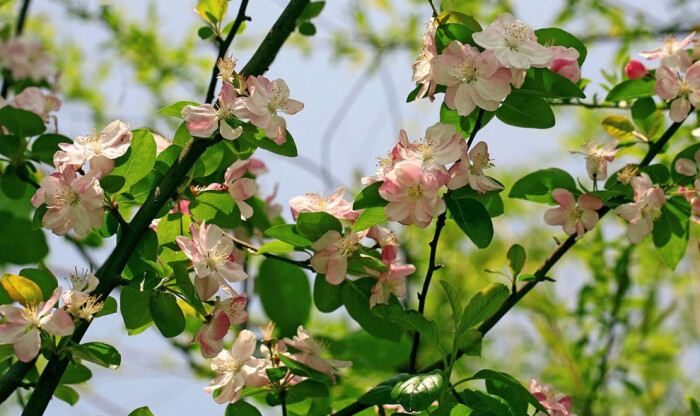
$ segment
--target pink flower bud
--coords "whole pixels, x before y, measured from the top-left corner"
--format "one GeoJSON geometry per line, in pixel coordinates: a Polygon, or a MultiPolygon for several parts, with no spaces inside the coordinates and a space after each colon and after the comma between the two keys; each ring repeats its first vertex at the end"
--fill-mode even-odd
{"type": "Polygon", "coordinates": [[[648,72],[646,68],[643,63],[635,59],[631,59],[624,69],[625,74],[631,79],[637,79],[645,76],[648,72]]]}

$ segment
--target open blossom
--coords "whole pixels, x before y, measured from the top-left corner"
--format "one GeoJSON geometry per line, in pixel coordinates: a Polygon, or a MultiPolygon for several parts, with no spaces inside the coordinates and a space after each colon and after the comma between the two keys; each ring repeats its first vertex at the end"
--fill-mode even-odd
{"type": "Polygon", "coordinates": [[[64,291],[62,295],[63,302],[68,313],[75,317],[87,317],[91,319],[91,315],[99,311],[93,310],[104,305],[102,302],[97,302],[96,299],[91,299],[90,293],[96,288],[99,283],[98,279],[93,273],[86,271],[78,274],[77,269],[75,274],[71,273],[69,280],[71,289],[64,291]]]}
{"type": "Polygon", "coordinates": [[[391,294],[397,297],[403,297],[406,293],[405,277],[415,272],[415,266],[409,264],[401,265],[402,261],[401,259],[393,257],[391,251],[387,252],[385,250],[382,254],[382,262],[387,266],[388,270],[384,272],[379,272],[365,267],[366,272],[378,279],[371,290],[371,295],[369,300],[371,308],[380,303],[387,304],[391,294]]]}
{"type": "Polygon", "coordinates": [[[576,84],[581,78],[581,72],[578,60],[580,53],[574,48],[568,48],[561,46],[553,46],[549,49],[553,52],[553,60],[548,68],[553,71],[565,77],[576,84]]]}
{"type": "Polygon", "coordinates": [[[263,129],[268,138],[273,139],[277,145],[283,144],[286,140],[286,120],[277,113],[282,112],[291,115],[295,114],[303,109],[304,105],[299,101],[289,98],[290,91],[287,85],[282,79],[278,79],[271,81],[261,75],[256,77],[250,76],[248,80],[250,95],[245,101],[245,105],[250,113],[250,120],[252,124],[263,129]]]}
{"type": "Polygon", "coordinates": [[[493,167],[486,142],[478,142],[468,154],[465,150],[460,161],[450,168],[450,179],[447,184],[449,189],[458,189],[468,184],[473,189],[482,194],[488,191],[503,189],[503,186],[498,183],[484,174],[483,170],[488,168],[493,167]]]}
{"type": "Polygon", "coordinates": [[[445,124],[438,122],[426,130],[425,137],[415,142],[409,142],[405,131],[401,129],[400,138],[402,145],[398,150],[403,160],[416,160],[420,162],[423,171],[436,171],[447,173],[444,165],[457,161],[466,147],[466,143],[460,134],[456,132],[456,127],[451,124],[445,124]]]}
{"type": "Polygon", "coordinates": [[[59,171],[69,165],[79,168],[86,162],[90,161],[91,171],[99,177],[104,177],[114,169],[114,160],[126,153],[130,145],[133,135],[129,128],[129,124],[124,123],[119,120],[115,120],[106,126],[98,136],[95,130],[94,135],[78,136],[72,144],[58,144],[62,150],[55,153],[54,158],[54,164],[59,171]]]}
{"type": "Polygon", "coordinates": [[[398,252],[399,246],[399,242],[398,238],[394,232],[384,227],[378,225],[370,228],[368,232],[367,237],[375,240],[382,249],[382,259],[386,259],[391,260],[395,258],[398,252]]]}
{"type": "Polygon", "coordinates": [[[402,129],[399,133],[399,140],[392,149],[392,150],[388,152],[386,157],[382,158],[378,158],[379,160],[378,166],[375,172],[375,175],[361,178],[361,183],[365,186],[384,180],[386,175],[391,172],[396,164],[404,160],[404,155],[406,154],[405,149],[411,146],[411,144],[405,131],[402,129]]]}
{"type": "Polygon", "coordinates": [[[62,337],[72,334],[74,329],[74,322],[64,309],[53,309],[61,295],[61,288],[57,287],[47,301],[38,304],[32,303],[23,308],[19,308],[11,305],[0,305],[0,314],[5,318],[6,323],[0,324],[0,344],[7,344],[12,343],[17,357],[21,362],[29,362],[37,356],[40,350],[41,342],[40,329],[52,335],[62,337]]]}
{"type": "Polygon", "coordinates": [[[47,53],[39,42],[27,39],[23,37],[15,37],[4,43],[0,39],[0,66],[10,70],[15,80],[30,79],[35,82],[48,81],[55,73],[55,62],[53,57],[47,53]]]}
{"type": "Polygon", "coordinates": [[[253,214],[253,208],[244,201],[255,195],[259,188],[254,179],[242,177],[251,164],[251,160],[236,160],[226,171],[224,177],[225,179],[224,184],[227,188],[229,194],[235,201],[240,210],[241,214],[244,218],[250,218],[253,214]]]}
{"type": "Polygon", "coordinates": [[[641,78],[648,74],[648,71],[644,64],[639,61],[635,59],[631,59],[625,67],[624,70],[625,73],[629,79],[636,79],[641,78]]]}
{"type": "Polygon", "coordinates": [[[238,336],[230,350],[223,350],[212,360],[211,369],[218,374],[204,390],[209,394],[213,394],[215,390],[221,389],[220,393],[214,400],[218,403],[236,402],[240,397],[242,391],[245,386],[260,387],[268,383],[268,379],[260,375],[260,370],[266,365],[264,360],[253,357],[256,347],[256,338],[253,332],[244,329],[238,336]]]}
{"type": "Polygon", "coordinates": [[[562,394],[555,394],[554,387],[550,384],[541,384],[539,379],[535,378],[530,381],[529,391],[547,410],[551,416],[577,416],[572,412],[573,402],[570,396],[566,396],[562,394]]]}
{"type": "Polygon", "coordinates": [[[547,210],[544,217],[546,224],[555,226],[559,225],[563,226],[564,232],[569,235],[577,234],[576,240],[582,238],[585,232],[592,230],[599,219],[598,211],[603,205],[602,200],[598,197],[588,194],[583,194],[577,200],[571,192],[565,189],[559,188],[553,190],[552,198],[561,206],[547,210]]]}
{"type": "Polygon", "coordinates": [[[188,105],[184,107],[181,113],[182,118],[186,121],[189,133],[194,137],[210,137],[218,128],[222,137],[227,140],[233,140],[238,138],[242,132],[242,127],[240,126],[234,129],[225,120],[235,117],[242,118],[248,118],[248,113],[244,104],[244,98],[237,96],[235,89],[230,83],[223,83],[218,98],[219,109],[215,109],[211,104],[206,104],[199,106],[188,105]]]}
{"type": "Polygon", "coordinates": [[[442,54],[433,60],[432,71],[433,79],[439,84],[446,85],[445,102],[449,109],[456,109],[461,116],[467,116],[477,107],[490,111],[495,111],[501,102],[510,92],[511,72],[507,69],[499,66],[493,51],[486,51],[481,53],[475,48],[469,45],[464,45],[457,41],[452,41],[445,49],[442,54]]]}
{"type": "Polygon", "coordinates": [[[356,233],[349,232],[345,237],[335,230],[329,230],[315,242],[310,246],[315,252],[314,256],[310,259],[311,267],[318,273],[325,274],[327,282],[335,286],[342,283],[346,277],[348,265],[348,260],[360,247],[360,241],[366,236],[367,231],[356,233]]]}
{"type": "Polygon", "coordinates": [[[21,93],[15,96],[9,103],[13,107],[33,112],[41,117],[44,122],[48,123],[50,116],[56,120],[56,116],[50,114],[51,112],[58,111],[62,104],[59,98],[52,94],[46,94],[36,87],[29,87],[24,89],[21,93]]]}
{"type": "Polygon", "coordinates": [[[661,65],[669,67],[678,70],[684,70],[690,66],[691,62],[690,57],[684,49],[688,46],[693,45],[697,43],[697,39],[695,39],[695,32],[693,32],[678,42],[675,36],[670,36],[665,38],[661,47],[654,49],[650,51],[642,52],[638,55],[649,60],[656,60],[661,59],[661,65]]]}
{"type": "Polygon", "coordinates": [[[696,177],[694,178],[700,179],[700,149],[694,154],[694,161],[689,159],[683,158],[679,158],[676,162],[675,168],[678,173],[682,175],[696,177]]]}
{"type": "Polygon", "coordinates": [[[527,69],[531,67],[548,67],[554,58],[554,53],[548,48],[538,43],[534,30],[523,22],[516,19],[509,13],[503,13],[496,18],[487,29],[472,35],[475,42],[486,50],[492,50],[501,66],[509,68],[527,69]]]}
{"type": "Polygon", "coordinates": [[[293,358],[297,361],[302,363],[320,372],[327,374],[334,384],[336,375],[343,377],[343,373],[337,369],[351,367],[353,362],[347,361],[342,361],[327,359],[322,356],[326,351],[323,345],[313,339],[309,333],[302,326],[298,326],[297,335],[292,338],[284,338],[283,343],[300,351],[299,353],[293,354],[293,358]]]}
{"type": "Polygon", "coordinates": [[[222,80],[222,82],[231,84],[234,82],[236,73],[235,70],[237,60],[232,58],[230,55],[226,54],[224,58],[219,58],[217,62],[217,68],[219,69],[219,73],[216,77],[222,80]]]}
{"type": "Polygon", "coordinates": [[[63,172],[56,172],[43,178],[40,183],[40,187],[36,192],[31,201],[35,208],[45,203],[48,209],[41,222],[45,228],[50,229],[57,235],[65,235],[70,229],[74,229],[77,238],[82,238],[86,236],[91,228],[98,228],[102,226],[104,218],[104,213],[102,206],[104,199],[104,192],[95,176],[90,174],[78,178],[72,166],[68,166],[63,172]]]}
{"type": "Polygon", "coordinates": [[[692,106],[696,107],[700,106],[700,62],[697,62],[689,67],[684,77],[673,69],[662,65],[656,71],[656,77],[657,81],[654,89],[656,94],[661,98],[667,100],[673,100],[669,116],[675,122],[682,122],[688,114],[692,106]]]}
{"type": "Polygon", "coordinates": [[[217,225],[202,223],[198,230],[195,224],[190,224],[191,239],[184,236],[176,236],[176,242],[184,253],[193,263],[195,273],[200,278],[212,280],[222,287],[229,288],[229,282],[236,282],[244,280],[248,277],[241,265],[235,262],[233,256],[233,242],[217,225]]]}
{"type": "Polygon", "coordinates": [[[437,84],[433,81],[431,73],[432,61],[438,55],[435,40],[435,34],[437,26],[431,20],[426,27],[426,31],[422,39],[422,46],[417,59],[412,63],[413,73],[413,82],[417,84],[422,84],[421,88],[416,96],[416,100],[423,98],[427,93],[431,101],[434,100],[434,94],[437,84]]]}
{"type": "Polygon", "coordinates": [[[627,235],[630,242],[636,244],[641,243],[642,240],[652,232],[654,219],[659,216],[659,211],[666,201],[663,190],[659,187],[654,187],[652,182],[648,175],[643,173],[642,175],[634,178],[630,182],[634,190],[634,198],[635,202],[621,205],[615,209],[615,213],[629,223],[627,235]]]}
{"type": "Polygon", "coordinates": [[[598,145],[597,141],[591,140],[585,143],[583,151],[570,150],[570,153],[575,154],[581,154],[585,156],[586,160],[586,166],[589,177],[593,180],[604,180],[608,177],[607,168],[607,163],[613,161],[618,150],[616,148],[619,142],[616,138],[607,142],[602,146],[598,145]]]}
{"type": "Polygon", "coordinates": [[[433,218],[445,212],[446,208],[445,202],[439,197],[437,192],[443,185],[436,174],[431,172],[424,173],[420,166],[410,161],[403,161],[396,165],[395,169],[385,178],[385,182],[380,186],[379,191],[381,197],[389,202],[385,209],[385,214],[389,220],[399,222],[405,225],[414,224],[420,228],[424,228],[428,226],[433,218]]]}
{"type": "Polygon", "coordinates": [[[223,339],[227,333],[232,324],[239,324],[247,320],[248,314],[244,309],[247,303],[246,295],[238,295],[235,291],[231,291],[232,297],[223,301],[217,301],[215,308],[211,312],[209,321],[203,324],[195,336],[193,342],[200,342],[201,352],[204,358],[214,358],[223,348],[223,339]]]}
{"type": "Polygon", "coordinates": [[[352,203],[345,201],[343,197],[345,192],[345,187],[339,187],[330,195],[326,199],[317,193],[307,193],[302,196],[296,196],[290,199],[289,203],[294,220],[296,221],[300,213],[309,212],[325,212],[339,219],[344,219],[354,222],[360,213],[352,209],[352,203]]]}

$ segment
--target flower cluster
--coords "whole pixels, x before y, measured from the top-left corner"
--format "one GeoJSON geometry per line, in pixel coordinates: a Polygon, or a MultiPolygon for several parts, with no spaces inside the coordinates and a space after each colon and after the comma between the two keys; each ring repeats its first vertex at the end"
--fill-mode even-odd
{"type": "Polygon", "coordinates": [[[214,398],[217,403],[235,402],[239,400],[244,387],[265,387],[270,390],[280,392],[292,385],[305,381],[305,377],[293,374],[287,369],[286,374],[277,380],[269,380],[266,370],[281,367],[280,356],[293,360],[328,376],[334,384],[336,376],[343,376],[339,369],[350,367],[352,363],[348,361],[341,361],[330,359],[324,357],[326,350],[323,343],[313,339],[309,333],[302,326],[298,327],[296,336],[280,340],[273,338],[274,323],[270,322],[267,326],[260,328],[263,336],[260,352],[263,358],[258,358],[254,356],[256,349],[257,339],[254,333],[248,330],[242,330],[229,350],[222,350],[212,359],[211,368],[217,375],[204,390],[211,395],[218,390],[219,394],[214,398]],[[297,352],[288,351],[289,346],[297,352]]]}
{"type": "Polygon", "coordinates": [[[9,70],[14,80],[30,80],[35,83],[50,82],[55,75],[54,69],[55,65],[54,58],[45,51],[40,43],[21,37],[15,37],[6,41],[0,40],[0,68],[9,70]]]}
{"type": "Polygon", "coordinates": [[[267,137],[275,141],[279,146],[286,141],[286,120],[277,113],[281,112],[292,115],[303,109],[303,104],[299,101],[289,98],[290,90],[282,78],[271,81],[263,76],[251,76],[243,81],[235,72],[235,62],[229,56],[218,61],[220,73],[219,77],[223,82],[218,98],[218,108],[208,103],[200,106],[186,105],[182,111],[182,117],[186,122],[190,134],[195,137],[209,137],[218,129],[223,138],[229,140],[237,139],[242,133],[242,126],[232,127],[226,120],[241,119],[249,119],[253,125],[263,129],[267,137]],[[234,83],[238,84],[239,88],[234,87],[234,83]]]}
{"type": "Polygon", "coordinates": [[[655,187],[650,177],[643,172],[641,175],[631,179],[630,183],[634,191],[634,202],[621,205],[615,209],[615,213],[629,223],[627,235],[630,242],[637,244],[650,234],[654,226],[653,222],[659,215],[659,211],[666,201],[665,195],[661,187],[655,187]]]}
{"type": "Polygon", "coordinates": [[[566,396],[562,394],[555,394],[554,387],[550,384],[541,384],[539,378],[535,378],[530,381],[529,391],[549,413],[552,416],[577,416],[572,412],[573,402],[570,396],[566,396]]]}

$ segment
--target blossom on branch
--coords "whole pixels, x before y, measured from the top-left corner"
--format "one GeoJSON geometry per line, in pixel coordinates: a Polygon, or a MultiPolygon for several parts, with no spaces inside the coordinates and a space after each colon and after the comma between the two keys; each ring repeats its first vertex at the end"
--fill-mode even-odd
{"type": "Polygon", "coordinates": [[[337,285],[343,282],[347,273],[348,263],[348,259],[354,255],[360,248],[360,241],[367,235],[367,231],[356,233],[350,232],[344,237],[337,231],[333,230],[329,230],[310,246],[315,252],[314,256],[310,259],[311,267],[318,273],[324,274],[328,284],[337,285]]]}
{"type": "Polygon", "coordinates": [[[470,187],[481,194],[490,191],[503,189],[503,186],[483,173],[483,170],[493,167],[486,142],[479,142],[466,154],[466,148],[462,155],[461,160],[450,168],[450,179],[447,184],[448,189],[457,189],[469,184],[470,187]]]}
{"type": "Polygon", "coordinates": [[[562,394],[555,394],[554,387],[550,384],[541,384],[539,378],[535,378],[530,381],[529,391],[541,405],[545,407],[551,416],[577,416],[572,412],[573,402],[570,396],[566,396],[562,394]]]}
{"type": "Polygon", "coordinates": [[[644,238],[650,234],[653,229],[654,221],[659,215],[659,211],[666,201],[663,190],[659,187],[654,187],[650,178],[645,172],[640,176],[633,178],[630,182],[634,190],[634,198],[635,202],[624,204],[616,208],[614,212],[629,223],[627,235],[630,242],[634,244],[639,244],[644,238]]]}
{"type": "Polygon", "coordinates": [[[568,48],[561,46],[553,46],[549,48],[553,53],[553,60],[548,69],[565,77],[574,83],[577,83],[581,78],[581,72],[578,60],[580,53],[574,48],[568,48]]]}
{"type": "Polygon", "coordinates": [[[296,221],[300,213],[311,212],[325,212],[339,219],[354,222],[357,218],[360,212],[352,210],[352,203],[344,200],[345,187],[339,187],[325,199],[319,193],[307,193],[302,196],[296,196],[290,199],[289,203],[294,220],[296,221]]]}
{"type": "Polygon", "coordinates": [[[564,232],[570,236],[576,234],[576,239],[582,238],[585,232],[592,230],[599,219],[599,215],[596,211],[602,208],[603,204],[601,198],[588,194],[582,194],[577,200],[571,192],[566,189],[558,188],[553,190],[552,198],[561,206],[547,210],[544,217],[546,224],[555,226],[559,225],[563,226],[564,232]]]}
{"type": "Polygon", "coordinates": [[[675,36],[669,36],[664,39],[662,46],[649,51],[639,53],[640,56],[648,60],[656,60],[661,59],[661,65],[677,70],[685,70],[690,66],[691,62],[690,56],[685,50],[686,47],[697,43],[698,41],[695,37],[695,32],[693,32],[678,42],[675,36]]]}
{"type": "Polygon", "coordinates": [[[581,154],[585,156],[586,162],[586,168],[590,179],[597,181],[604,180],[608,177],[607,168],[607,163],[613,161],[618,150],[616,148],[620,140],[614,139],[607,142],[603,145],[599,146],[597,141],[591,140],[585,143],[583,147],[583,151],[570,150],[570,154],[581,154]]]}
{"type": "Polygon", "coordinates": [[[242,177],[251,165],[252,161],[249,159],[247,160],[238,160],[231,165],[226,171],[224,177],[224,184],[230,196],[234,199],[240,210],[241,214],[244,218],[250,218],[253,214],[253,208],[244,201],[257,194],[259,188],[254,179],[242,177]]]}
{"type": "Polygon", "coordinates": [[[29,87],[24,89],[21,93],[15,96],[8,104],[13,107],[33,112],[41,117],[44,123],[48,123],[50,118],[53,118],[55,123],[57,123],[57,119],[55,115],[50,114],[51,112],[58,111],[61,107],[62,102],[58,97],[52,94],[46,94],[36,87],[29,87]]]}
{"type": "Polygon", "coordinates": [[[351,367],[353,362],[347,361],[339,361],[322,357],[326,350],[323,344],[313,339],[308,331],[306,331],[302,326],[298,326],[297,335],[292,338],[283,338],[284,345],[290,346],[300,351],[299,353],[292,354],[293,359],[311,368],[328,375],[333,383],[335,383],[335,375],[344,377],[343,373],[338,369],[351,367]]]}
{"type": "Polygon", "coordinates": [[[412,63],[413,73],[412,82],[422,85],[416,96],[416,100],[423,98],[427,92],[430,101],[434,101],[434,93],[436,88],[436,84],[431,75],[433,59],[438,55],[435,42],[435,34],[437,26],[431,20],[426,26],[426,31],[422,39],[422,46],[417,59],[412,63]]]}
{"type": "Polygon", "coordinates": [[[433,172],[424,173],[419,165],[412,161],[403,161],[396,165],[395,169],[386,177],[384,182],[379,189],[380,196],[389,202],[385,209],[385,213],[388,219],[405,225],[414,224],[420,228],[426,228],[434,218],[445,212],[446,208],[445,202],[438,195],[438,191],[445,183],[440,180],[440,175],[433,172]]]}
{"type": "Polygon", "coordinates": [[[218,109],[210,104],[206,104],[199,106],[188,105],[183,108],[181,115],[187,124],[187,128],[190,134],[194,137],[210,137],[218,128],[222,137],[227,140],[235,140],[242,134],[242,126],[233,128],[225,121],[234,117],[243,118],[247,118],[249,114],[244,104],[244,98],[237,96],[235,89],[230,83],[224,83],[221,88],[218,98],[218,109]]]}
{"type": "Polygon", "coordinates": [[[286,83],[282,79],[278,79],[271,81],[262,76],[250,76],[247,81],[249,88],[250,96],[245,99],[245,106],[250,112],[249,116],[252,124],[263,129],[268,138],[274,140],[276,144],[280,145],[286,142],[286,120],[277,113],[282,112],[291,115],[295,114],[303,109],[304,105],[302,102],[289,98],[290,91],[286,83]]]}
{"type": "Polygon", "coordinates": [[[669,116],[675,122],[682,122],[691,110],[691,105],[695,107],[700,106],[700,62],[697,62],[689,67],[684,77],[676,70],[663,65],[656,70],[656,82],[654,90],[659,97],[666,100],[672,100],[669,116]]]}

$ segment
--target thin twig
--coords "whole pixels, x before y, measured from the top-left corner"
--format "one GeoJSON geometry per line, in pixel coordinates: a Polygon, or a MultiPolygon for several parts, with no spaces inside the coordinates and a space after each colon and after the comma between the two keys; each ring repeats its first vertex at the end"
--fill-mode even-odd
{"type": "Polygon", "coordinates": [[[231,234],[225,233],[233,241],[234,245],[240,249],[245,249],[250,251],[254,254],[264,255],[264,257],[273,259],[281,261],[309,270],[313,270],[309,261],[308,260],[304,261],[296,260],[291,259],[271,253],[259,253],[259,248],[252,245],[244,241],[237,238],[231,234]]]}
{"type": "Polygon", "coordinates": [[[432,0],[428,0],[429,3],[431,7],[433,13],[433,17],[437,17],[439,14],[435,6],[434,5],[432,0]]]}

